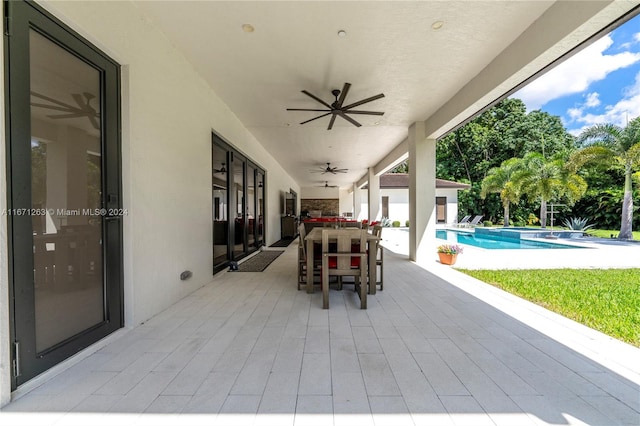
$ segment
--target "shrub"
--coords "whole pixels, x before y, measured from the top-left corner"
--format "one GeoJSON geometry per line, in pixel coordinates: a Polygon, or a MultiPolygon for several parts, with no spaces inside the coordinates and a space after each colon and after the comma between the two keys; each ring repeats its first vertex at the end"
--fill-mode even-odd
{"type": "Polygon", "coordinates": [[[392,227],[400,227],[400,221],[393,221],[392,223],[392,227]]]}
{"type": "MultiPolygon", "coordinates": [[[[531,213],[530,213],[527,220],[527,225],[529,225],[530,226],[540,222],[539,218],[533,214],[531,213]]],[[[520,225],[516,225],[519,226],[523,226],[524,224],[520,225]]]]}
{"type": "Polygon", "coordinates": [[[486,227],[492,227],[493,225],[492,221],[488,220],[486,220],[483,222],[483,226],[486,227]]]}
{"type": "Polygon", "coordinates": [[[585,231],[593,227],[595,224],[587,224],[588,219],[579,217],[575,217],[573,218],[564,220],[563,223],[565,227],[571,230],[585,231]]]}
{"type": "Polygon", "coordinates": [[[410,223],[408,219],[405,223],[405,226],[408,227],[410,226],[410,223]]]}

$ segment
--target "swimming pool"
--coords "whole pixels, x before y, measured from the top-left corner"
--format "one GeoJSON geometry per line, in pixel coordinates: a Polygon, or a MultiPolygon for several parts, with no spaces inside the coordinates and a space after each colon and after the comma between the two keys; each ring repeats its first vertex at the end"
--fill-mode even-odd
{"type": "Polygon", "coordinates": [[[486,249],[557,249],[580,248],[584,247],[540,241],[535,241],[523,239],[519,239],[507,238],[502,236],[496,235],[489,238],[481,234],[476,234],[473,230],[469,231],[445,230],[436,230],[436,237],[440,239],[446,240],[452,243],[457,243],[469,245],[486,249]]]}

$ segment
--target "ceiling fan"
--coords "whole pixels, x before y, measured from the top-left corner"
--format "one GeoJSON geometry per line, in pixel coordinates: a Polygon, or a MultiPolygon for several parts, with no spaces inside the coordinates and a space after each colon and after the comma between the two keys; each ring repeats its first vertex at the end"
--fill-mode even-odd
{"type": "Polygon", "coordinates": [[[31,102],[31,106],[49,109],[62,112],[62,114],[46,116],[52,119],[57,119],[80,118],[84,117],[88,118],[92,126],[96,129],[100,128],[99,120],[100,114],[89,104],[96,96],[88,92],[70,94],[78,106],[71,105],[53,98],[31,91],[30,94],[34,97],[49,103],[31,102]]]}
{"type": "Polygon", "coordinates": [[[347,173],[348,169],[345,168],[331,167],[329,162],[325,163],[327,164],[326,168],[324,167],[319,168],[321,169],[315,170],[311,170],[312,173],[319,173],[323,174],[330,173],[334,174],[341,173],[347,173]]]}
{"type": "Polygon", "coordinates": [[[324,185],[316,185],[316,187],[329,188],[337,188],[340,186],[336,185],[329,185],[327,180],[326,180],[324,185]]]}
{"type": "Polygon", "coordinates": [[[360,105],[385,97],[382,93],[345,106],[343,104],[351,85],[350,83],[345,83],[342,91],[335,89],[330,92],[335,96],[335,101],[329,104],[307,91],[302,89],[303,93],[325,106],[328,109],[307,109],[287,108],[287,111],[303,111],[326,112],[312,119],[301,122],[301,125],[329,115],[331,115],[331,117],[327,130],[331,130],[337,116],[341,117],[352,124],[357,127],[361,127],[361,124],[346,114],[376,115],[381,116],[384,112],[353,110],[351,109],[360,105]]]}
{"type": "Polygon", "coordinates": [[[225,163],[223,161],[221,164],[221,168],[219,169],[214,169],[212,170],[216,173],[226,173],[225,163]]]}

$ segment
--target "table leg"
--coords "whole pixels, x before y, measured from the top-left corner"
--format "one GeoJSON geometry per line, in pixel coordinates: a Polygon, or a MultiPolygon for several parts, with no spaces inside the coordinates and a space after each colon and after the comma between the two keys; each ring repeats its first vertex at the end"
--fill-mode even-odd
{"type": "Polygon", "coordinates": [[[314,293],[314,285],[313,281],[314,275],[314,252],[313,254],[314,245],[313,241],[309,238],[306,242],[307,246],[307,251],[306,249],[307,257],[307,278],[306,287],[307,293],[314,293]]]}
{"type": "Polygon", "coordinates": [[[368,261],[369,265],[369,294],[376,294],[377,280],[377,268],[376,264],[377,252],[377,247],[378,241],[369,241],[369,257],[368,261]]]}

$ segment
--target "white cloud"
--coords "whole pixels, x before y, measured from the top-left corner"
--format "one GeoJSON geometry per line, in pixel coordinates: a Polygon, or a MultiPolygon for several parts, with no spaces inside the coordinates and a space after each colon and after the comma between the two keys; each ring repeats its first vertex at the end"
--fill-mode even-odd
{"type": "Polygon", "coordinates": [[[584,104],[586,107],[591,108],[598,106],[601,102],[599,99],[599,93],[595,92],[593,92],[586,95],[586,100],[584,104]]]}
{"type": "Polygon", "coordinates": [[[569,119],[568,123],[563,117],[563,123],[565,126],[570,123],[581,120],[584,116],[584,110],[591,108],[595,108],[601,104],[599,97],[599,93],[593,92],[582,96],[586,99],[584,103],[568,109],[566,113],[569,119]]]}
{"type": "Polygon", "coordinates": [[[586,108],[582,106],[568,109],[567,113],[573,122],[582,124],[582,128],[569,130],[571,134],[577,135],[585,128],[596,124],[611,123],[622,127],[626,126],[627,122],[635,118],[640,116],[640,72],[636,75],[634,84],[626,88],[624,92],[624,98],[619,101],[615,104],[606,106],[602,114],[585,113],[586,108]]]}
{"type": "MultiPolygon", "coordinates": [[[[610,55],[603,54],[614,42],[608,34],[565,61],[517,92],[512,97],[523,99],[529,111],[538,109],[550,101],[568,95],[586,91],[592,83],[602,80],[610,73],[616,70],[630,66],[640,60],[640,53],[626,52],[610,55]]],[[[636,36],[640,36],[639,32],[636,36]]]]}
{"type": "Polygon", "coordinates": [[[635,33],[633,36],[633,38],[636,42],[640,42],[640,31],[639,33],[635,33]]]}

